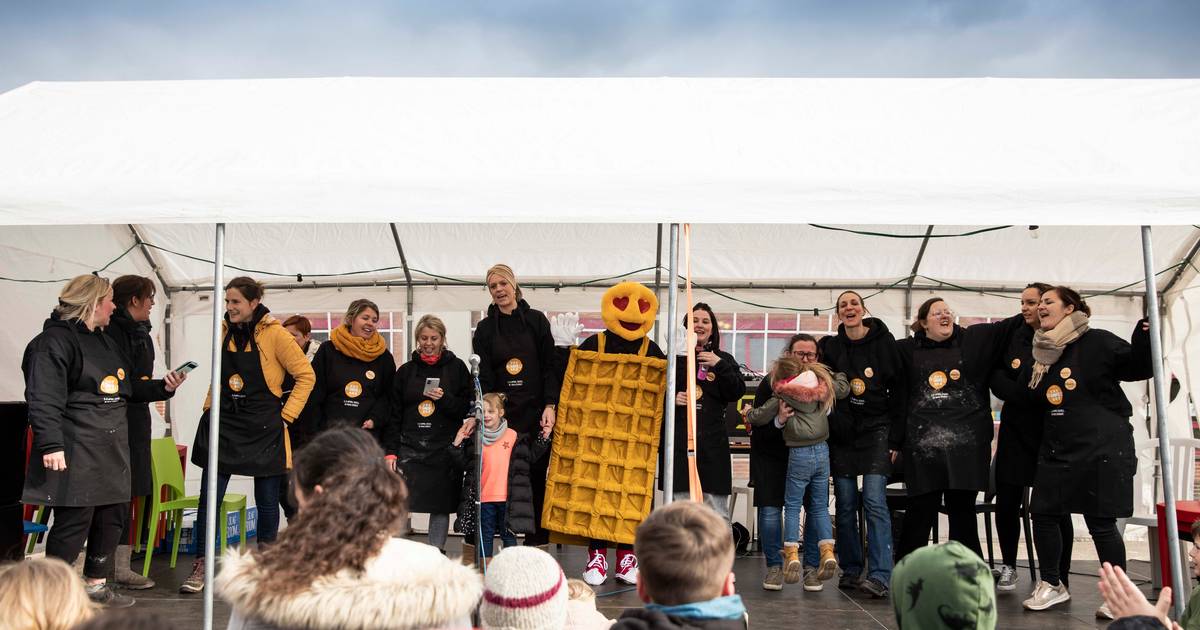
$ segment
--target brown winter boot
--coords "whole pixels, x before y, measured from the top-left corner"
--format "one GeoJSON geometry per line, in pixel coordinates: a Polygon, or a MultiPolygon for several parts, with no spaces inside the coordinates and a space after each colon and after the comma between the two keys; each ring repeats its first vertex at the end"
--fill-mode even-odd
{"type": "Polygon", "coordinates": [[[797,543],[789,543],[785,542],[783,548],[784,574],[785,582],[789,584],[794,584],[799,582],[801,578],[801,572],[802,566],[799,557],[799,548],[797,543]]]}
{"type": "Polygon", "coordinates": [[[154,581],[131,570],[130,561],[131,547],[127,545],[119,545],[114,556],[115,566],[113,580],[116,585],[127,589],[138,590],[149,589],[155,586],[154,581]]]}
{"type": "Polygon", "coordinates": [[[462,549],[461,563],[465,566],[475,566],[476,550],[476,546],[463,542],[462,549]]]}
{"type": "Polygon", "coordinates": [[[817,576],[820,580],[825,581],[834,577],[838,571],[838,564],[835,552],[835,543],[831,540],[819,541],[820,561],[817,576]]]}

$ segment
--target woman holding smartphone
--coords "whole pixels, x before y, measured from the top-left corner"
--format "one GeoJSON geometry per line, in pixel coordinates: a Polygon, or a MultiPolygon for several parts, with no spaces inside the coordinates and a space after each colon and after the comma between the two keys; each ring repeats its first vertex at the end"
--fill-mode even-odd
{"type": "Polygon", "coordinates": [[[470,409],[473,398],[472,379],[466,365],[445,347],[446,328],[441,319],[433,315],[425,315],[418,322],[415,332],[415,348],[411,358],[396,371],[391,396],[392,420],[385,426],[384,445],[387,458],[402,474],[408,483],[410,512],[430,514],[429,529],[429,545],[444,549],[449,525],[449,514],[457,510],[463,473],[454,465],[448,450],[470,409]]]}

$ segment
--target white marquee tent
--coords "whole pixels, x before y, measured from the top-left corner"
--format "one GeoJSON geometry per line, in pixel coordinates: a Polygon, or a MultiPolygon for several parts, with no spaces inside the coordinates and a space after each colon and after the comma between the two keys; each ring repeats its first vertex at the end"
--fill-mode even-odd
{"type": "MultiPolygon", "coordinates": [[[[437,311],[448,319],[452,347],[468,347],[471,312],[486,306],[480,275],[493,262],[507,261],[530,288],[529,302],[546,311],[595,310],[600,288],[620,274],[666,287],[666,239],[657,237],[662,223],[692,222],[693,279],[712,289],[698,293],[721,313],[827,309],[839,287],[857,287],[894,330],[927,295],[942,294],[960,314],[994,318],[1015,312],[1014,292],[1033,279],[1072,285],[1094,295],[1095,324],[1126,336],[1143,311],[1143,262],[1138,225],[1155,225],[1153,266],[1164,298],[1167,366],[1184,384],[1168,418],[1171,434],[1192,435],[1187,399],[1200,383],[1187,362],[1200,352],[1190,321],[1200,317],[1200,286],[1193,260],[1200,243],[1200,215],[1200,80],[452,79],[327,79],[31,84],[0,95],[0,295],[11,313],[0,342],[0,400],[21,399],[20,350],[38,330],[62,284],[13,281],[62,279],[100,269],[156,276],[160,288],[156,338],[173,363],[210,358],[214,222],[228,223],[224,260],[271,284],[266,302],[278,313],[342,310],[353,297],[368,296],[402,317],[437,311]]],[[[172,403],[177,439],[190,443],[205,385],[190,381],[172,403]]],[[[1144,383],[1131,387],[1135,428],[1145,434],[1144,383]]]]}

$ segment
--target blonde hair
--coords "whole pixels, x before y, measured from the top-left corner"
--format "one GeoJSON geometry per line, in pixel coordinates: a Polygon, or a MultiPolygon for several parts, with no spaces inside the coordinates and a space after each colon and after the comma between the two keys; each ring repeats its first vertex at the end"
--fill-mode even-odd
{"type": "Polygon", "coordinates": [[[96,607],[89,599],[82,582],[69,565],[57,558],[37,558],[0,566],[0,610],[4,611],[4,627],[37,630],[66,630],[91,618],[96,613],[96,607]]]}
{"type": "Polygon", "coordinates": [[[414,346],[416,346],[421,331],[425,328],[430,328],[439,334],[442,338],[442,346],[443,350],[448,347],[446,343],[447,330],[443,321],[435,315],[427,314],[420,318],[414,330],[414,346]]]}
{"type": "Polygon", "coordinates": [[[819,362],[805,363],[793,357],[785,356],[776,360],[770,371],[770,382],[772,386],[779,382],[788,380],[806,371],[812,371],[819,381],[826,386],[826,395],[822,402],[822,411],[828,412],[834,406],[834,383],[831,369],[819,362]]]}
{"type": "Polygon", "coordinates": [[[483,395],[482,398],[485,403],[490,403],[496,411],[502,416],[505,409],[505,404],[507,400],[507,396],[504,393],[490,392],[483,395]]]}
{"type": "Polygon", "coordinates": [[[639,560],[639,579],[652,603],[669,606],[709,600],[719,596],[733,564],[734,552],[729,526],[715,511],[703,504],[690,501],[678,501],[652,512],[636,530],[635,552],[639,560]]]}
{"type": "Polygon", "coordinates": [[[594,590],[587,583],[579,579],[571,578],[567,580],[568,592],[568,599],[572,601],[594,601],[596,596],[594,590]]]}
{"type": "Polygon", "coordinates": [[[91,274],[76,276],[66,284],[58,297],[58,305],[55,309],[62,319],[90,322],[97,306],[112,289],[110,280],[91,274]]]}
{"type": "Polygon", "coordinates": [[[342,325],[350,329],[354,320],[362,313],[368,309],[374,310],[377,316],[380,316],[381,312],[377,305],[374,302],[367,299],[358,299],[351,302],[343,318],[342,325]]]}

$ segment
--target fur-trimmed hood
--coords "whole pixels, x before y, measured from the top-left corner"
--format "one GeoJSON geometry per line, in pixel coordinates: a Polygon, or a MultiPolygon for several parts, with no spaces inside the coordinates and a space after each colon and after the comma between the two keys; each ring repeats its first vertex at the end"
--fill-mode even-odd
{"type": "Polygon", "coordinates": [[[826,383],[817,378],[815,387],[807,387],[801,384],[799,378],[794,378],[787,381],[773,383],[773,389],[776,395],[785,398],[791,405],[793,401],[799,402],[823,404],[829,394],[826,383]]]}
{"type": "Polygon", "coordinates": [[[318,578],[309,588],[286,595],[264,596],[259,591],[259,583],[274,578],[260,568],[252,555],[228,550],[215,585],[217,594],[232,606],[235,616],[256,622],[262,627],[371,629],[380,628],[448,628],[471,627],[470,619],[481,598],[483,584],[475,571],[445,557],[434,547],[399,538],[390,538],[376,557],[369,562],[363,575],[354,575],[344,570],[332,576],[318,578]]]}

